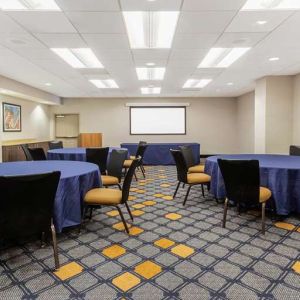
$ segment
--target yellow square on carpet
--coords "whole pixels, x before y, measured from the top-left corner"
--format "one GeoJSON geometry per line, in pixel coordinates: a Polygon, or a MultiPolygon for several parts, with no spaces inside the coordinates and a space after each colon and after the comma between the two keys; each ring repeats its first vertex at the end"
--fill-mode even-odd
{"type": "Polygon", "coordinates": [[[171,252],[181,257],[185,258],[189,256],[194,253],[194,249],[190,247],[186,246],[182,244],[180,244],[176,246],[171,249],[171,252]]]}
{"type": "Polygon", "coordinates": [[[150,261],[146,261],[142,263],[135,267],[134,271],[138,274],[142,276],[147,279],[149,279],[160,273],[162,270],[162,268],[158,265],[150,261]]]}
{"type": "Polygon", "coordinates": [[[296,228],[293,224],[282,222],[276,222],[274,225],[278,228],[288,230],[294,230],[296,228]]]}
{"type": "MultiPolygon", "coordinates": [[[[129,290],[140,283],[141,281],[138,277],[128,272],[125,273],[113,279],[112,282],[114,285],[120,289],[125,292],[129,290]]],[[[100,300],[100,297],[99,298],[100,300]]]]}
{"type": "Polygon", "coordinates": [[[102,252],[104,255],[112,259],[120,256],[126,253],[126,250],[122,247],[118,245],[114,245],[104,249],[102,252]]]}
{"type": "Polygon", "coordinates": [[[59,268],[59,270],[55,271],[54,274],[59,278],[62,280],[65,280],[70,278],[82,272],[83,271],[83,267],[82,267],[78,264],[75,262],[71,262],[59,268]]]}
{"type": "Polygon", "coordinates": [[[160,239],[154,242],[155,245],[164,249],[170,248],[169,247],[174,245],[176,243],[173,241],[165,238],[161,238],[163,239],[160,239]]]}

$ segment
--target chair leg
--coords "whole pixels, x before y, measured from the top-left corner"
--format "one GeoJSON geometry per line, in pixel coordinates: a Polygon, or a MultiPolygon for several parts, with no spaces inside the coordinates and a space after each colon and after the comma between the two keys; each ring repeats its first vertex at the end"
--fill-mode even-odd
{"type": "Polygon", "coordinates": [[[133,216],[129,207],[128,203],[126,202],[125,201],[125,205],[129,214],[132,221],[133,221],[133,216]]]}
{"type": "Polygon", "coordinates": [[[127,224],[125,220],[122,212],[120,208],[118,207],[120,206],[116,206],[122,221],[124,226],[127,233],[129,234],[129,230],[127,224]]]}
{"type": "Polygon", "coordinates": [[[134,172],[134,176],[136,181],[138,181],[138,179],[136,173],[137,172],[134,172]]]}
{"type": "Polygon", "coordinates": [[[262,204],[262,234],[265,235],[265,208],[266,204],[264,201],[262,204]]]}
{"type": "Polygon", "coordinates": [[[228,206],[228,198],[226,198],[224,204],[224,209],[223,218],[223,222],[222,226],[224,229],[226,225],[226,221],[228,206]]]}
{"type": "Polygon", "coordinates": [[[203,198],[205,198],[204,188],[203,184],[201,184],[202,194],[203,198]]]}
{"type": "Polygon", "coordinates": [[[183,183],[182,186],[182,188],[185,188],[185,183],[183,183]]]}
{"type": "Polygon", "coordinates": [[[183,205],[183,207],[186,203],[190,190],[192,186],[193,185],[189,185],[186,195],[184,200],[183,205]]]}
{"type": "Polygon", "coordinates": [[[93,207],[90,207],[90,212],[89,217],[90,221],[92,219],[93,207]]]}
{"type": "Polygon", "coordinates": [[[140,165],[140,168],[143,175],[144,179],[146,178],[145,175],[145,171],[142,165],[140,165]]]}
{"type": "Polygon", "coordinates": [[[118,184],[119,191],[120,190],[122,190],[122,188],[120,184],[118,184]]]}
{"type": "Polygon", "coordinates": [[[180,182],[178,182],[177,186],[174,193],[173,198],[175,198],[180,185],[180,182]]]}
{"type": "Polygon", "coordinates": [[[58,252],[57,241],[56,237],[56,233],[55,228],[52,221],[51,222],[51,229],[53,245],[54,258],[55,262],[55,268],[57,271],[60,267],[58,252]]]}
{"type": "Polygon", "coordinates": [[[42,232],[41,237],[41,248],[44,248],[46,246],[46,242],[44,241],[46,241],[45,236],[45,232],[42,232]]]}
{"type": "Polygon", "coordinates": [[[79,235],[83,226],[85,216],[87,208],[87,207],[85,204],[83,207],[81,219],[81,222],[78,228],[78,233],[79,235]]]}

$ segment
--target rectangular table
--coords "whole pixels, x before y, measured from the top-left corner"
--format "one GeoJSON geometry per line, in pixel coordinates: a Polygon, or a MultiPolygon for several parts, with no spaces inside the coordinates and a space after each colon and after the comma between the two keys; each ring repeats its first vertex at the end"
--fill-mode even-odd
{"type": "MultiPolygon", "coordinates": [[[[175,163],[169,149],[178,149],[179,146],[187,145],[191,146],[194,156],[196,165],[200,163],[200,143],[149,143],[144,157],[144,165],[174,165],[175,163]]],[[[137,149],[138,143],[122,143],[121,146],[123,148],[127,148],[130,154],[131,155],[135,155],[137,149]]]]}

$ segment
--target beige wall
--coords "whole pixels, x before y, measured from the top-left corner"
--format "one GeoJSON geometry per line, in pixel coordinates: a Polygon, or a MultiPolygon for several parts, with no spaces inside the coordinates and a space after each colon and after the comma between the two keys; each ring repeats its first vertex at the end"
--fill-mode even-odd
{"type": "Polygon", "coordinates": [[[94,98],[92,99],[63,99],[63,105],[51,107],[52,116],[56,113],[80,113],[80,132],[102,132],[104,135],[104,145],[118,145],[122,142],[135,142],[139,140],[146,140],[149,142],[199,142],[201,145],[201,154],[220,153],[230,153],[237,152],[237,139],[236,114],[237,110],[235,98],[197,98],[153,99],[106,99],[94,98]],[[131,136],[129,133],[129,108],[125,106],[127,102],[143,103],[158,102],[185,103],[191,103],[187,110],[187,135],[163,136],[131,136]]]}
{"type": "Polygon", "coordinates": [[[237,131],[238,143],[237,148],[238,146],[238,152],[243,153],[254,153],[254,117],[255,111],[254,112],[255,96],[255,92],[251,92],[241,96],[237,98],[237,131]]]}
{"type": "Polygon", "coordinates": [[[12,140],[27,139],[48,140],[50,136],[50,106],[34,102],[11,97],[9,96],[0,95],[1,113],[1,140],[4,141],[12,140]],[[22,132],[2,132],[2,102],[6,102],[14,104],[21,105],[22,128],[22,132]]]}
{"type": "Polygon", "coordinates": [[[300,145],[300,74],[298,74],[298,75],[294,77],[293,82],[293,132],[292,143],[296,145],[300,145]]]}

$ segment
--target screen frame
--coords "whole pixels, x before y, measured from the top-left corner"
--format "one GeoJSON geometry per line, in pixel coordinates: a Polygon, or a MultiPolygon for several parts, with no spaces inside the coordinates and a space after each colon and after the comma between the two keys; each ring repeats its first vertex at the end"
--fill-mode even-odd
{"type": "Polygon", "coordinates": [[[129,115],[129,134],[132,135],[150,135],[148,136],[157,135],[186,135],[187,133],[186,124],[187,126],[186,116],[187,118],[186,107],[187,106],[130,106],[129,115]],[[132,133],[132,126],[131,122],[132,118],[131,116],[132,112],[131,113],[132,108],[183,108],[184,110],[184,133],[132,133]]]}

